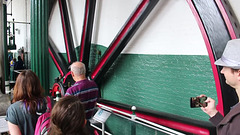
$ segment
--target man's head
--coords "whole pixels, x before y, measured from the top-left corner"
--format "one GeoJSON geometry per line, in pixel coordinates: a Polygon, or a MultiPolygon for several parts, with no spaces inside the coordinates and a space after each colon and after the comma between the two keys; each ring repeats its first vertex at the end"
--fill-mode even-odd
{"type": "Polygon", "coordinates": [[[84,63],[78,61],[73,63],[72,63],[70,67],[71,72],[72,76],[75,81],[77,80],[77,82],[80,78],[83,79],[84,78],[85,80],[86,69],[84,63]]]}
{"type": "Polygon", "coordinates": [[[21,56],[18,56],[18,61],[22,60],[21,56]]]}
{"type": "Polygon", "coordinates": [[[223,53],[222,57],[215,62],[216,65],[223,66],[223,68],[221,71],[222,74],[224,74],[226,81],[226,83],[233,87],[235,89],[239,87],[240,83],[240,48],[240,39],[229,40],[228,42],[223,53]]]}

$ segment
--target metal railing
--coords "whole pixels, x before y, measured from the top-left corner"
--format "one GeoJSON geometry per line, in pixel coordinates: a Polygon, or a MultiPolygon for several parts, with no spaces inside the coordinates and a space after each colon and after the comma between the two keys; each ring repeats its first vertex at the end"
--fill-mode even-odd
{"type": "MultiPolygon", "coordinates": [[[[136,124],[139,124],[143,126],[147,127],[165,134],[172,135],[185,135],[185,134],[167,127],[163,126],[147,120],[141,118],[136,116],[135,113],[136,107],[134,106],[132,106],[132,114],[127,113],[110,107],[102,104],[101,103],[97,103],[97,104],[99,107],[99,109],[101,109],[105,111],[109,112],[114,115],[122,118],[132,122],[133,123],[131,129],[132,127],[132,133],[130,134],[135,135],[136,133],[136,124]]],[[[104,127],[105,122],[97,121],[100,122],[102,125],[102,129],[92,124],[91,125],[95,128],[101,131],[103,135],[104,134],[111,135],[111,134],[105,131],[105,125],[104,127]]]]}

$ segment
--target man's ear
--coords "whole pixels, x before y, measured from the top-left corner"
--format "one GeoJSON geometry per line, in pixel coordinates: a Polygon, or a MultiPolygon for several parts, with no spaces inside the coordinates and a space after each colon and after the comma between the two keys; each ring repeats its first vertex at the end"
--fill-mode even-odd
{"type": "Polygon", "coordinates": [[[84,127],[87,123],[87,120],[85,118],[84,127]]]}
{"type": "Polygon", "coordinates": [[[74,77],[74,73],[71,71],[70,70],[72,77],[74,77]]]}
{"type": "Polygon", "coordinates": [[[240,82],[240,68],[237,72],[237,77],[240,82]]]}

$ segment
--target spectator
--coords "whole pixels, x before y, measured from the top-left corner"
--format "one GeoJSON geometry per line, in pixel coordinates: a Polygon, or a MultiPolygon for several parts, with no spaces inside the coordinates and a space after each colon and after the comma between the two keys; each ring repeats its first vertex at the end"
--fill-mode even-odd
{"type": "Polygon", "coordinates": [[[13,58],[10,62],[10,67],[14,67],[14,66],[16,62],[16,58],[13,58]]]}
{"type": "MultiPolygon", "coordinates": [[[[223,66],[223,68],[220,72],[225,76],[226,82],[227,84],[234,88],[235,88],[238,98],[240,97],[240,39],[233,39],[235,40],[230,40],[227,44],[222,56],[222,57],[215,62],[216,65],[223,66]]],[[[210,120],[217,128],[217,134],[220,135],[238,135],[240,134],[240,130],[239,126],[240,122],[240,103],[238,103],[232,107],[229,113],[224,117],[217,111],[215,104],[215,100],[211,99],[213,98],[208,97],[206,101],[204,101],[208,103],[207,107],[201,107],[202,110],[210,116],[210,120]]],[[[206,95],[200,95],[200,97],[201,97],[206,95]]]]}
{"type": "Polygon", "coordinates": [[[85,75],[86,74],[86,70],[85,65],[81,62],[75,62],[70,66],[71,70],[71,73],[72,77],[75,82],[75,84],[71,87],[67,89],[65,96],[71,95],[76,96],[81,100],[84,105],[85,109],[86,117],[88,120],[93,116],[93,112],[95,111],[95,108],[98,97],[98,89],[97,85],[94,81],[90,80],[87,79],[85,75]]]}
{"type": "Polygon", "coordinates": [[[13,101],[12,99],[13,104],[10,105],[7,111],[6,117],[6,121],[8,121],[8,125],[10,133],[10,134],[15,135],[33,135],[34,133],[36,123],[38,118],[42,113],[46,112],[47,108],[46,101],[43,95],[44,90],[43,89],[40,84],[40,80],[38,78],[35,73],[30,70],[27,70],[20,73],[17,78],[13,93],[13,101]]]}
{"type": "Polygon", "coordinates": [[[24,69],[24,64],[22,59],[21,56],[18,56],[18,60],[15,64],[14,69],[16,70],[20,70],[24,69]]]}
{"type": "Polygon", "coordinates": [[[48,135],[86,135],[88,134],[85,128],[86,121],[85,116],[84,108],[79,98],[75,96],[67,96],[62,98],[54,105],[54,106],[51,113],[50,120],[50,129],[48,135]]]}
{"type": "Polygon", "coordinates": [[[16,62],[16,58],[13,58],[10,62],[10,79],[11,81],[15,80],[15,78],[14,67],[16,62]]]}

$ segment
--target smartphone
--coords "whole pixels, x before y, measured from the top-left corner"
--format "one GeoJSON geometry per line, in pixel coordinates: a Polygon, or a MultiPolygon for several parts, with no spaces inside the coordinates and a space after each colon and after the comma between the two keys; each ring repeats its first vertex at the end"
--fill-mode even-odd
{"type": "Polygon", "coordinates": [[[204,101],[208,98],[205,96],[203,97],[191,97],[190,100],[190,106],[191,108],[202,107],[206,107],[207,105],[208,104],[204,101]]]}

